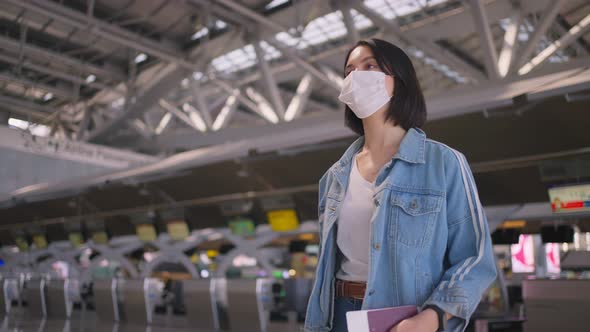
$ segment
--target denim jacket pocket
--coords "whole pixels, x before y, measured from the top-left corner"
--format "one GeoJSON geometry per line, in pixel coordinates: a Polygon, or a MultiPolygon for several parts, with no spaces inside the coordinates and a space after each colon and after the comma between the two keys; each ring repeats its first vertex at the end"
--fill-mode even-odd
{"type": "Polygon", "coordinates": [[[443,199],[442,196],[431,194],[423,194],[403,192],[392,192],[391,197],[391,214],[393,218],[390,229],[390,236],[395,238],[401,243],[409,247],[423,247],[429,242],[432,235],[435,220],[441,209],[443,199]]]}

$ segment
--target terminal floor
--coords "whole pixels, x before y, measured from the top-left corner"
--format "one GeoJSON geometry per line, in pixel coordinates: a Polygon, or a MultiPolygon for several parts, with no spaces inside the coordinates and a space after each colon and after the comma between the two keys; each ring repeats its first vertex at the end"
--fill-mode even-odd
{"type": "Polygon", "coordinates": [[[67,320],[55,320],[49,319],[45,320],[39,319],[9,318],[8,320],[4,319],[1,327],[0,331],[21,332],[96,332],[100,331],[117,332],[182,332],[186,331],[205,332],[211,332],[213,331],[199,330],[194,328],[186,327],[151,326],[127,324],[111,324],[104,322],[98,322],[94,320],[67,320]]]}
{"type": "MultiPolygon", "coordinates": [[[[176,317],[169,319],[162,317],[157,317],[151,326],[129,323],[114,324],[111,322],[104,322],[99,320],[94,312],[87,312],[76,315],[69,320],[57,319],[43,319],[39,317],[32,317],[24,313],[14,313],[10,315],[1,317],[0,331],[21,332],[111,332],[215,332],[211,330],[198,329],[191,325],[184,319],[180,317],[176,317]]],[[[272,323],[268,328],[268,332],[294,332],[303,330],[299,324],[288,324],[288,325],[272,323]]],[[[243,332],[257,332],[255,331],[240,331],[243,332]]]]}

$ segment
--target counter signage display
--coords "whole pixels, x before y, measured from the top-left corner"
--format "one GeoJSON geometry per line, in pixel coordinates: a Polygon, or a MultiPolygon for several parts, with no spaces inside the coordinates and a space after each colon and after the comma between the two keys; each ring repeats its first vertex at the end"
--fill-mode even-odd
{"type": "Polygon", "coordinates": [[[183,220],[173,220],[175,221],[171,221],[167,222],[166,227],[167,225],[167,231],[171,239],[177,241],[181,241],[185,239],[189,236],[189,229],[187,223],[183,220]]]}
{"type": "Polygon", "coordinates": [[[71,232],[73,233],[69,233],[68,236],[69,241],[73,247],[81,247],[84,242],[82,234],[79,232],[71,232]]]}
{"type": "Polygon", "coordinates": [[[548,192],[553,212],[558,213],[562,213],[584,211],[590,211],[590,184],[582,184],[578,185],[561,186],[550,188],[548,192]]]}
{"type": "Polygon", "coordinates": [[[15,238],[15,242],[17,246],[21,252],[28,251],[29,247],[29,245],[27,241],[24,237],[20,236],[18,236],[15,238]]]}
{"type": "Polygon", "coordinates": [[[46,237],[44,234],[35,234],[37,235],[33,235],[33,243],[34,243],[36,248],[39,249],[43,249],[47,248],[48,245],[46,237]]]}
{"type": "Polygon", "coordinates": [[[136,233],[139,239],[144,242],[148,242],[155,241],[157,236],[155,228],[153,224],[138,224],[140,225],[136,225],[136,233]]]}
{"type": "Polygon", "coordinates": [[[279,210],[269,211],[267,214],[268,220],[272,230],[276,232],[284,232],[296,230],[299,226],[299,222],[298,218],[294,209],[285,209],[283,210],[279,210]]]}
{"type": "Polygon", "coordinates": [[[254,235],[255,233],[255,226],[253,221],[249,219],[237,219],[229,222],[229,226],[232,232],[232,234],[239,236],[247,236],[254,235]]]}
{"type": "Polygon", "coordinates": [[[92,241],[97,244],[108,244],[108,237],[106,232],[104,231],[97,231],[99,232],[94,232],[92,235],[92,241]]]}

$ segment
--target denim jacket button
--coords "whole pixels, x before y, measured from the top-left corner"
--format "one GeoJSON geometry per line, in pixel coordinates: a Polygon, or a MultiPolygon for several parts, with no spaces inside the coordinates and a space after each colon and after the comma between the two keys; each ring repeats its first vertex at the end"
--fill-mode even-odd
{"type": "Polygon", "coordinates": [[[379,250],[380,248],[380,244],[379,243],[375,243],[373,246],[375,250],[379,250]]]}
{"type": "Polygon", "coordinates": [[[376,198],[374,201],[375,206],[379,206],[379,202],[376,198]]]}

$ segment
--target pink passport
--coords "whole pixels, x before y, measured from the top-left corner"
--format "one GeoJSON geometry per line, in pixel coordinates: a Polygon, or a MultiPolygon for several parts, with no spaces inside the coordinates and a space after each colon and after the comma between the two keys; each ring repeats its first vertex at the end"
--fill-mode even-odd
{"type": "Polygon", "coordinates": [[[400,307],[395,307],[369,310],[353,311],[347,313],[347,323],[349,332],[389,332],[389,330],[403,320],[415,316],[418,312],[416,306],[402,306],[400,307]]]}

